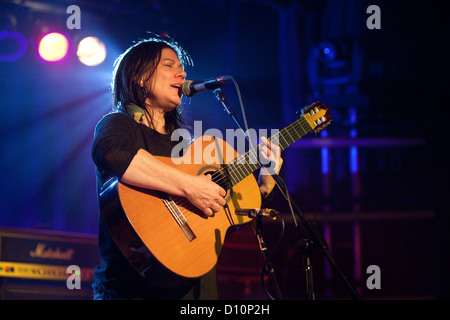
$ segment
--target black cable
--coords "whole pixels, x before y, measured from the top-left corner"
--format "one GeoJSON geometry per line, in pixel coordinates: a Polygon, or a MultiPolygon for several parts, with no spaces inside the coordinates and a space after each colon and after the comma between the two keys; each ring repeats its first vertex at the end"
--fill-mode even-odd
{"type": "Polygon", "coordinates": [[[239,87],[236,80],[235,80],[233,76],[232,80],[234,84],[238,98],[244,123],[245,129],[247,133],[249,129],[248,127],[245,110],[241,94],[239,87]]]}
{"type": "Polygon", "coordinates": [[[276,300],[270,293],[268,289],[264,280],[264,275],[268,275],[266,270],[267,264],[271,263],[270,259],[273,254],[280,243],[284,235],[285,229],[285,222],[282,216],[278,214],[275,215],[281,220],[281,229],[280,234],[275,244],[272,248],[269,253],[265,258],[264,262],[261,268],[261,283],[265,292],[270,299],[272,300],[276,300]]]}

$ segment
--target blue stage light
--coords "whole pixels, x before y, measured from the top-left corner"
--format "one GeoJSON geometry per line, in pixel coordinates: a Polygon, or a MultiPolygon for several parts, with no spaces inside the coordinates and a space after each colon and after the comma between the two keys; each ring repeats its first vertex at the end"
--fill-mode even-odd
{"type": "Polygon", "coordinates": [[[2,30],[0,33],[0,61],[6,62],[10,62],[14,61],[18,59],[25,54],[28,42],[24,36],[19,32],[10,31],[6,30],[2,30]]]}

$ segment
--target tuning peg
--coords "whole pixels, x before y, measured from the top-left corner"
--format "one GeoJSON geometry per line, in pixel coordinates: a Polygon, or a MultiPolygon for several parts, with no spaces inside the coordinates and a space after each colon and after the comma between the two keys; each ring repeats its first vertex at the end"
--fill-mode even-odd
{"type": "Polygon", "coordinates": [[[296,115],[301,116],[303,116],[306,110],[309,106],[310,105],[305,105],[305,106],[300,109],[301,110],[296,111],[296,115]]]}

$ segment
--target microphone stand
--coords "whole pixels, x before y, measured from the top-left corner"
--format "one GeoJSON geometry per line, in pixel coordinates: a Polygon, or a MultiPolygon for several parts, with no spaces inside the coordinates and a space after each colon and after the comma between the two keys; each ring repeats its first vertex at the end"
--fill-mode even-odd
{"type": "MultiPolygon", "coordinates": [[[[289,204],[294,206],[301,221],[302,225],[298,224],[294,212],[292,211],[293,220],[299,237],[299,245],[304,257],[304,263],[306,279],[306,299],[311,300],[315,300],[315,295],[313,289],[313,271],[311,263],[311,250],[318,247],[333,269],[336,272],[351,296],[355,300],[360,300],[361,298],[359,294],[354,287],[343,273],[329,253],[327,245],[311,222],[305,217],[295,202],[287,191],[287,188],[280,176],[273,171],[272,176],[277,186],[288,202],[289,204]],[[306,231],[309,236],[309,238],[302,237],[301,227],[306,231]],[[281,186],[285,186],[286,192],[282,188],[281,186]]],[[[237,118],[234,111],[227,101],[226,97],[220,87],[213,91],[218,101],[224,108],[228,115],[234,120],[237,125],[243,132],[250,145],[253,146],[252,141],[237,118]]],[[[259,154],[259,149],[255,148],[257,151],[259,154]]]]}
{"type": "MultiPolygon", "coordinates": [[[[276,291],[278,299],[282,299],[281,292],[276,278],[275,271],[271,262],[269,259],[270,254],[268,249],[263,238],[263,231],[262,227],[261,216],[257,216],[253,221],[254,221],[253,229],[256,235],[258,241],[259,247],[265,259],[264,268],[265,273],[267,274],[272,284],[276,291]]],[[[253,145],[249,138],[243,129],[239,121],[236,117],[235,112],[232,108],[227,102],[226,97],[220,87],[212,91],[213,92],[221,105],[225,108],[224,109],[231,118],[235,121],[237,125],[244,133],[244,135],[249,142],[251,147],[253,145]]]]}

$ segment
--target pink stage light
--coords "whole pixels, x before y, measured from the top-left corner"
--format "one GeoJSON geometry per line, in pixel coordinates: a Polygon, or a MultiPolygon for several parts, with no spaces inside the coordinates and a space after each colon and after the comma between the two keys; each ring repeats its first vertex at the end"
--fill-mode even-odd
{"type": "Polygon", "coordinates": [[[55,33],[50,33],[44,36],[41,40],[39,44],[39,48],[38,50],[39,54],[43,60],[50,62],[54,62],[58,61],[62,59],[66,56],[69,47],[69,43],[66,37],[59,33],[53,32],[55,33]]]}

